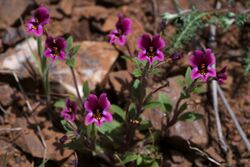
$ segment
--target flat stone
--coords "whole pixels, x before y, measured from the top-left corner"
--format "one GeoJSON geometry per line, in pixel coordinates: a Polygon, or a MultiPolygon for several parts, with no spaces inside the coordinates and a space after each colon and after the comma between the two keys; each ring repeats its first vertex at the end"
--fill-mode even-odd
{"type": "MultiPolygon", "coordinates": [[[[202,147],[206,145],[208,141],[208,136],[206,127],[203,119],[192,122],[185,122],[179,121],[169,129],[169,136],[176,136],[180,137],[185,140],[189,140],[194,143],[202,147]]],[[[174,107],[180,95],[181,89],[181,88],[177,83],[177,77],[173,77],[175,78],[169,78],[170,86],[163,89],[156,93],[155,98],[158,98],[158,93],[163,93],[170,97],[172,106],[174,107]]],[[[161,121],[163,116],[163,112],[162,112],[158,109],[155,109],[151,110],[146,110],[143,114],[144,119],[151,120],[152,124],[156,129],[160,129],[161,127],[161,121]]],[[[190,104],[190,101],[192,101],[192,99],[188,99],[189,103],[188,104],[187,110],[183,112],[192,111],[194,111],[198,113],[203,114],[205,113],[203,106],[190,104]]],[[[195,100],[199,99],[198,95],[195,99],[195,100]]],[[[154,86],[157,87],[157,84],[154,86]]]]}
{"type": "MultiPolygon", "coordinates": [[[[29,153],[34,157],[43,158],[44,154],[44,147],[39,136],[36,132],[35,126],[32,126],[28,123],[26,118],[22,117],[17,119],[15,126],[16,127],[22,127],[23,129],[20,136],[15,140],[15,144],[19,146],[24,152],[29,153]]],[[[49,121],[43,122],[43,123],[45,127],[43,128],[48,130],[46,130],[45,134],[42,128],[43,137],[44,136],[52,136],[49,138],[44,137],[45,142],[47,146],[47,152],[46,157],[51,160],[60,161],[70,156],[73,152],[72,150],[65,149],[62,147],[59,148],[58,145],[59,145],[58,140],[64,135],[61,133],[57,132],[53,129],[53,125],[49,121]]]]}
{"type": "Polygon", "coordinates": [[[107,9],[107,8],[100,6],[94,5],[96,6],[91,5],[89,6],[85,6],[75,7],[73,10],[72,16],[73,15],[80,18],[81,17],[83,17],[87,19],[94,18],[96,20],[98,20],[106,18],[109,14],[110,10],[107,9]]]}
{"type": "Polygon", "coordinates": [[[11,104],[13,99],[12,96],[14,92],[14,91],[10,86],[6,84],[1,84],[0,82],[0,95],[1,93],[0,100],[0,104],[4,106],[7,106],[11,104]]]}
{"type": "Polygon", "coordinates": [[[67,15],[71,15],[74,4],[74,1],[72,0],[61,0],[60,3],[60,9],[67,15]]]}
{"type": "Polygon", "coordinates": [[[1,0],[0,3],[0,29],[4,29],[8,27],[14,23],[15,23],[16,20],[20,18],[20,17],[27,7],[29,5],[30,1],[31,0],[1,0]]]}
{"type": "Polygon", "coordinates": [[[2,43],[5,45],[9,46],[13,46],[15,44],[19,41],[25,38],[25,33],[22,27],[16,28],[10,27],[9,26],[3,34],[2,43]]]}
{"type": "Polygon", "coordinates": [[[29,73],[26,67],[28,61],[35,65],[35,64],[32,57],[32,53],[36,53],[37,52],[37,48],[36,41],[32,38],[29,39],[24,41],[17,45],[16,46],[16,47],[12,49],[8,49],[5,53],[0,54],[0,69],[5,70],[12,70],[17,73],[18,77],[22,78],[26,78],[29,77],[29,73]]]}

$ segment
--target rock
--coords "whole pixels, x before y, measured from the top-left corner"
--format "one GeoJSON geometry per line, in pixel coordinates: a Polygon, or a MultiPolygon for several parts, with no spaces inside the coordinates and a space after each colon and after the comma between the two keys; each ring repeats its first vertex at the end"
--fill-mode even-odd
{"type": "Polygon", "coordinates": [[[63,36],[65,34],[69,34],[71,30],[72,26],[73,22],[72,24],[72,19],[68,18],[63,18],[65,19],[58,21],[60,20],[53,20],[49,23],[51,24],[46,25],[46,26],[48,30],[49,34],[53,34],[53,36],[63,36]]]}
{"type": "Polygon", "coordinates": [[[82,17],[86,18],[87,19],[93,18],[94,19],[97,21],[101,19],[105,19],[109,14],[110,11],[107,9],[101,6],[96,6],[90,5],[92,6],[87,6],[77,7],[76,6],[73,10],[72,16],[73,15],[79,18],[82,17]]]}
{"type": "MultiPolygon", "coordinates": [[[[44,154],[44,147],[39,137],[40,136],[36,133],[36,125],[33,125],[28,122],[26,118],[22,117],[18,118],[17,119],[16,124],[13,126],[18,127],[22,127],[23,129],[20,136],[15,140],[15,144],[19,146],[24,152],[29,153],[34,157],[43,158],[44,154]]],[[[70,156],[73,152],[72,150],[64,149],[63,147],[59,148],[58,145],[59,145],[58,140],[64,135],[54,130],[53,131],[53,126],[50,122],[45,120],[44,122],[40,122],[39,124],[44,124],[42,131],[46,145],[47,145],[47,152],[46,157],[51,160],[60,161],[70,156]],[[45,137],[50,135],[50,138],[45,137]]]]}
{"type": "Polygon", "coordinates": [[[113,88],[118,94],[121,93],[125,94],[125,96],[129,94],[131,88],[130,85],[132,81],[132,77],[128,71],[124,70],[121,71],[113,72],[112,71],[109,75],[108,84],[107,82],[107,87],[112,88],[113,88]]]}
{"type": "MultiPolygon", "coordinates": [[[[81,47],[76,57],[76,66],[75,70],[80,90],[81,89],[83,81],[88,81],[91,88],[94,89],[97,84],[102,82],[105,78],[118,56],[118,52],[116,51],[114,47],[106,42],[101,42],[86,41],[79,43],[81,47]]],[[[35,64],[32,58],[32,52],[36,53],[37,52],[36,41],[32,38],[17,45],[13,50],[9,50],[5,53],[0,55],[0,64],[1,69],[6,69],[15,71],[19,77],[25,78],[30,77],[29,73],[24,64],[27,64],[27,59],[32,63],[30,64],[35,64]],[[32,51],[31,52],[27,43],[29,43],[31,47],[32,51]]],[[[71,72],[69,68],[64,61],[57,61],[53,65],[52,63],[50,70],[50,74],[51,82],[56,83],[54,87],[52,85],[52,89],[57,89],[57,91],[64,91],[63,87],[70,92],[76,94],[74,84],[72,78],[71,72]],[[61,87],[57,85],[60,83],[61,87]]],[[[38,68],[35,65],[34,68],[38,68]]]]}
{"type": "MultiPolygon", "coordinates": [[[[185,140],[189,140],[195,144],[202,147],[206,145],[208,141],[208,136],[206,127],[204,121],[202,120],[203,119],[192,122],[183,122],[179,121],[169,129],[169,136],[172,137],[176,136],[180,137],[185,140]]],[[[170,97],[172,106],[174,106],[178,99],[180,95],[181,89],[181,88],[177,83],[177,77],[173,77],[175,78],[169,78],[170,86],[162,89],[162,90],[157,93],[156,94],[154,98],[158,98],[158,93],[163,93],[170,97]]],[[[162,113],[159,109],[154,109],[152,110],[146,110],[143,114],[143,118],[151,121],[153,126],[157,129],[161,129],[161,123],[163,115],[163,111],[162,113]]],[[[205,113],[203,107],[199,105],[191,105],[190,103],[191,99],[187,99],[189,100],[188,107],[187,111],[194,111],[203,114],[205,113]]],[[[199,97],[194,98],[197,100],[199,97]]],[[[157,88],[157,84],[153,84],[156,86],[157,88]]]]}
{"type": "Polygon", "coordinates": [[[82,6],[88,6],[95,5],[96,1],[95,3],[95,0],[83,0],[85,1],[81,0],[75,0],[75,5],[73,5],[77,7],[82,6]]]}
{"type": "MultiPolygon", "coordinates": [[[[113,64],[118,57],[118,53],[113,46],[105,42],[82,41],[84,42],[79,43],[81,47],[78,53],[75,58],[76,58],[76,73],[79,86],[79,89],[82,89],[82,83],[87,80],[92,90],[95,88],[96,84],[101,83],[105,78],[113,64]]],[[[75,89],[73,82],[71,73],[69,67],[66,66],[65,62],[59,61],[53,65],[50,73],[53,80],[58,82],[62,85],[69,91],[76,94],[75,89]]],[[[79,92],[82,93],[82,91],[79,92]]]]}
{"type": "Polygon", "coordinates": [[[15,23],[16,20],[19,19],[19,18],[25,10],[29,4],[30,2],[30,0],[6,0],[1,0],[0,3],[0,29],[5,29],[14,23],[15,23]]]}
{"type": "Polygon", "coordinates": [[[3,44],[8,46],[12,46],[18,42],[19,41],[25,38],[25,33],[22,27],[16,28],[8,27],[4,33],[3,34],[2,42],[3,44]]]}
{"type": "Polygon", "coordinates": [[[17,45],[16,46],[14,49],[9,49],[5,52],[6,53],[0,54],[0,69],[3,69],[12,70],[17,73],[18,77],[22,78],[26,78],[29,77],[29,70],[27,70],[27,61],[31,62],[31,64],[35,64],[32,58],[32,50],[35,54],[37,48],[36,41],[32,38],[29,39],[17,45]],[[31,51],[30,49],[31,47],[31,51]]]}
{"type": "Polygon", "coordinates": [[[72,0],[61,0],[60,3],[60,9],[67,15],[71,15],[72,10],[74,5],[74,1],[72,0]]]}
{"type": "Polygon", "coordinates": [[[64,16],[60,11],[59,13],[58,6],[50,5],[49,7],[48,5],[49,12],[52,19],[62,20],[64,17],[64,16]]]}
{"type": "Polygon", "coordinates": [[[1,84],[0,82],[0,95],[1,93],[0,100],[0,104],[4,106],[9,106],[12,102],[13,98],[12,100],[12,96],[14,92],[14,91],[10,86],[6,84],[1,84]]]}
{"type": "Polygon", "coordinates": [[[131,2],[131,0],[118,0],[120,1],[114,0],[97,0],[97,2],[103,4],[103,5],[114,6],[120,6],[125,5],[131,2]]]}
{"type": "Polygon", "coordinates": [[[82,19],[82,20],[78,22],[79,21],[75,21],[74,20],[73,25],[71,29],[71,33],[74,38],[74,40],[78,41],[89,40],[91,39],[91,35],[89,21],[85,19],[82,19]]]}

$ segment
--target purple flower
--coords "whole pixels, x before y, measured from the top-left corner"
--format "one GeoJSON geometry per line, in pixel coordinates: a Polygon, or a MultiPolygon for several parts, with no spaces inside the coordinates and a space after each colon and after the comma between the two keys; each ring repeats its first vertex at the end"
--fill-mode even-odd
{"type": "Polygon", "coordinates": [[[216,78],[219,84],[224,84],[224,82],[227,78],[227,76],[226,72],[227,66],[225,66],[218,72],[217,73],[217,77],[216,78]]]}
{"type": "Polygon", "coordinates": [[[66,106],[67,107],[63,109],[60,114],[62,118],[63,117],[66,120],[68,120],[72,122],[74,122],[76,118],[77,109],[77,105],[75,101],[71,101],[68,97],[65,102],[66,106]]]}
{"type": "Polygon", "coordinates": [[[53,63],[56,58],[57,58],[61,60],[64,60],[66,55],[65,52],[65,50],[67,46],[67,44],[64,38],[60,37],[52,38],[54,37],[48,37],[45,42],[45,46],[44,55],[46,57],[50,57],[52,60],[53,63]]]}
{"type": "Polygon", "coordinates": [[[125,44],[126,42],[126,37],[132,30],[132,20],[129,18],[125,18],[121,15],[118,15],[118,19],[119,18],[117,23],[116,24],[116,29],[114,30],[108,35],[109,39],[109,43],[113,44],[116,43],[121,46],[125,44]]]}
{"type": "Polygon", "coordinates": [[[139,39],[137,43],[138,47],[142,50],[138,53],[138,56],[139,60],[147,60],[151,65],[154,61],[158,60],[159,61],[163,61],[164,59],[164,53],[160,50],[165,47],[165,43],[163,39],[159,36],[161,35],[156,35],[152,37],[150,35],[146,34],[143,34],[139,39]]]}
{"type": "Polygon", "coordinates": [[[26,24],[27,30],[27,32],[32,33],[36,36],[38,37],[42,35],[44,31],[44,25],[48,24],[48,23],[50,19],[49,13],[47,8],[40,6],[42,7],[37,8],[34,13],[32,18],[28,20],[26,24]]]}
{"type": "Polygon", "coordinates": [[[106,93],[102,93],[99,98],[99,100],[95,94],[90,94],[87,99],[84,103],[84,107],[88,113],[87,114],[85,120],[85,124],[88,125],[94,123],[96,123],[98,127],[101,127],[102,123],[106,122],[110,122],[114,119],[113,118],[110,112],[108,112],[108,110],[110,107],[110,103],[107,97],[106,93]]]}
{"type": "Polygon", "coordinates": [[[195,50],[190,60],[190,64],[193,68],[191,72],[191,78],[194,79],[200,78],[205,81],[210,77],[214,77],[216,76],[216,72],[212,65],[215,64],[215,58],[214,54],[213,54],[211,49],[206,49],[204,52],[200,50],[195,50]]]}

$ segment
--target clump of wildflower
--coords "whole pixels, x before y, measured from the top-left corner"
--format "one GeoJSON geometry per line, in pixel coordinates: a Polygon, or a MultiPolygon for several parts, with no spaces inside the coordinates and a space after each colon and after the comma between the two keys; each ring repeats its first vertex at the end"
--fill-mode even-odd
{"type": "Polygon", "coordinates": [[[194,51],[192,56],[190,60],[190,64],[192,67],[193,68],[191,72],[191,78],[194,79],[200,78],[204,81],[207,81],[209,77],[214,77],[216,76],[216,72],[212,65],[215,64],[215,58],[214,54],[213,54],[211,49],[206,49],[205,51],[199,50],[194,51]]]}
{"type": "Polygon", "coordinates": [[[218,72],[217,71],[217,75],[216,78],[219,84],[224,84],[224,82],[227,78],[226,69],[227,71],[227,66],[225,66],[218,72]]]}
{"type": "Polygon", "coordinates": [[[50,17],[49,12],[47,8],[42,6],[38,8],[37,8],[34,13],[32,18],[30,19],[26,22],[27,32],[31,33],[38,37],[42,35],[43,35],[44,30],[44,26],[49,23],[50,17]]]}
{"type": "Polygon", "coordinates": [[[110,102],[107,97],[106,93],[102,93],[99,98],[99,100],[95,94],[90,94],[87,98],[87,99],[84,103],[84,108],[86,109],[87,113],[85,120],[85,124],[88,125],[94,123],[99,127],[101,127],[104,122],[111,122],[113,119],[112,114],[108,111],[110,107],[110,102]]]}
{"type": "Polygon", "coordinates": [[[132,28],[132,20],[129,18],[125,18],[124,16],[120,15],[118,15],[118,20],[116,24],[116,28],[108,35],[109,39],[109,43],[113,44],[116,43],[119,45],[125,45],[126,41],[126,37],[130,32],[131,34],[132,28]]]}
{"type": "Polygon", "coordinates": [[[152,37],[148,34],[143,34],[139,39],[137,43],[138,47],[142,50],[138,53],[138,59],[141,60],[147,60],[151,65],[154,61],[158,60],[159,61],[163,61],[165,56],[161,49],[165,47],[165,41],[159,36],[161,35],[156,35],[152,37]]]}
{"type": "Polygon", "coordinates": [[[64,38],[60,37],[52,38],[54,37],[48,37],[45,42],[45,46],[44,55],[46,57],[48,57],[52,59],[52,62],[56,61],[54,60],[57,59],[64,60],[66,56],[65,51],[65,50],[67,46],[67,44],[64,38]]]}
{"type": "Polygon", "coordinates": [[[62,117],[66,120],[68,120],[72,122],[74,122],[76,118],[77,110],[77,105],[75,101],[71,101],[68,97],[65,102],[66,106],[61,112],[60,115],[62,117]]]}

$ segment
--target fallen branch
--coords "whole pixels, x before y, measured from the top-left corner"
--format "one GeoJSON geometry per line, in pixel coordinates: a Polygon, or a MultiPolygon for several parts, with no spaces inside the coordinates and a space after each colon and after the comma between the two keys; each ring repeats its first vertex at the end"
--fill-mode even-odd
{"type": "Polygon", "coordinates": [[[248,150],[250,153],[250,144],[248,139],[247,138],[247,137],[239,123],[236,117],[234,112],[228,103],[228,102],[225,97],[223,92],[219,86],[217,86],[217,89],[222,100],[224,104],[224,105],[229,113],[236,127],[236,128],[240,135],[248,150]]]}

